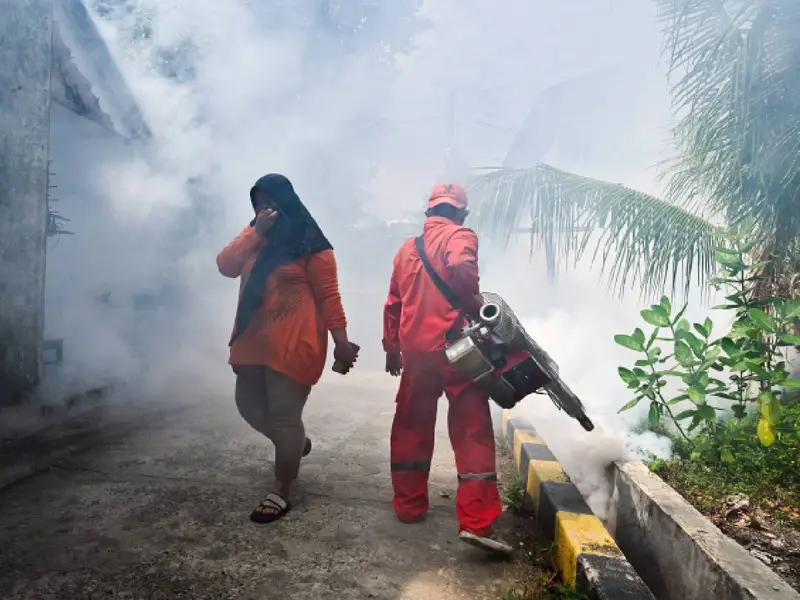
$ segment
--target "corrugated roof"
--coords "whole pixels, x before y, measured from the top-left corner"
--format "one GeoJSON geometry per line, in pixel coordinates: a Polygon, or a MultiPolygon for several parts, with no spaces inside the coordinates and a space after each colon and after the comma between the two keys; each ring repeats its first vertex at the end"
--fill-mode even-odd
{"type": "Polygon", "coordinates": [[[141,138],[150,136],[150,132],[135,98],[113,58],[82,0],[54,0],[53,58],[51,80],[51,94],[54,101],[110,130],[129,138],[141,138]]]}

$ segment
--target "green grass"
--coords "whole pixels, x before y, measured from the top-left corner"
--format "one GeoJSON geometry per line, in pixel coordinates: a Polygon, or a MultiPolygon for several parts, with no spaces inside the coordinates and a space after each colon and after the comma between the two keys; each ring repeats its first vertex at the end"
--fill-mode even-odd
{"type": "Polygon", "coordinates": [[[711,448],[713,452],[703,452],[704,458],[693,455],[693,448],[683,440],[672,436],[674,457],[667,460],[656,459],[649,462],[650,469],[660,476],[702,512],[709,512],[719,508],[726,497],[735,494],[747,494],[753,507],[766,512],[768,517],[800,529],[800,436],[790,433],[800,422],[800,404],[789,401],[784,408],[784,420],[790,427],[777,443],[768,448],[761,445],[754,433],[758,415],[747,417],[741,421],[729,420],[720,424],[720,434],[727,439],[736,438],[732,446],[734,461],[727,463],[715,458],[713,449],[718,443],[712,436],[702,433],[695,438],[695,445],[705,448],[711,448]]]}
{"type": "Polygon", "coordinates": [[[502,490],[502,500],[504,505],[513,512],[517,514],[524,514],[526,510],[526,487],[523,479],[515,465],[505,437],[497,437],[496,444],[497,452],[501,460],[503,485],[501,486],[502,490]]]}
{"type": "Polygon", "coordinates": [[[527,490],[523,479],[520,474],[514,472],[506,482],[503,491],[503,496],[502,498],[504,505],[517,514],[523,514],[526,510],[526,500],[527,490]]]}
{"type": "Polygon", "coordinates": [[[650,464],[651,470],[660,476],[701,512],[708,513],[721,507],[726,497],[735,494],[744,494],[750,499],[751,505],[766,512],[769,517],[800,529],[800,489],[770,476],[769,470],[754,470],[749,472],[741,468],[731,467],[719,463],[711,465],[682,458],[675,458],[668,460],[658,460],[650,464]]]}
{"type": "Polygon", "coordinates": [[[510,458],[511,455],[507,439],[505,436],[498,436],[496,440],[496,447],[498,456],[502,458],[510,458]]]}

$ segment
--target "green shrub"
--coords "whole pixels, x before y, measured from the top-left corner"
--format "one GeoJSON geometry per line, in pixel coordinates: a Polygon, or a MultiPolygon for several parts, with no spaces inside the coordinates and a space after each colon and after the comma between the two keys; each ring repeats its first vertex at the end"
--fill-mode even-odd
{"type": "Polygon", "coordinates": [[[639,327],[632,334],[614,336],[617,343],[641,355],[631,368],[619,367],[618,374],[635,396],[619,410],[629,410],[643,401],[649,402],[648,421],[651,429],[665,429],[664,421],[677,432],[675,452],[695,460],[756,465],[768,461],[783,461],[797,454],[800,425],[795,400],[783,390],[800,388],[800,381],[790,378],[785,352],[787,348],[800,345],[800,337],[795,332],[795,324],[800,317],[800,301],[775,298],[759,298],[758,287],[762,279],[759,275],[769,263],[749,261],[748,256],[756,245],[741,228],[731,233],[731,247],[716,249],[715,256],[722,270],[713,284],[726,290],[726,303],[713,309],[734,313],[734,322],[726,334],[714,340],[712,319],[692,324],[683,318],[686,306],[675,312],[668,297],[640,313],[644,321],[654,327],[648,335],[639,327]],[[671,382],[679,382],[679,393],[672,397],[664,396],[671,382]],[[685,410],[674,412],[678,404],[686,406],[685,410]]]}

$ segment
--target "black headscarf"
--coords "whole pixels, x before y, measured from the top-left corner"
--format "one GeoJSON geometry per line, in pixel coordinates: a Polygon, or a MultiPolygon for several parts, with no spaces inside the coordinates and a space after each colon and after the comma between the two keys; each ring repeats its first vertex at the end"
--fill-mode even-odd
{"type": "MultiPolygon", "coordinates": [[[[278,268],[294,261],[332,248],[332,246],[294,190],[292,184],[285,176],[278,174],[269,174],[260,178],[249,192],[254,210],[256,209],[256,192],[260,191],[264,193],[271,204],[276,207],[279,215],[269,232],[267,245],[260,251],[239,299],[234,332],[230,344],[249,326],[260,308],[269,276],[278,268]]],[[[251,228],[255,226],[255,219],[250,224],[251,228]]]]}

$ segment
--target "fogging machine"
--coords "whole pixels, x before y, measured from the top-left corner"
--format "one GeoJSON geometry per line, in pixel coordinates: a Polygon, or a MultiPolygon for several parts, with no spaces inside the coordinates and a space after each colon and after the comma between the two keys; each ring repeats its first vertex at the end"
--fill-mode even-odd
{"type": "MultiPolygon", "coordinates": [[[[587,415],[581,401],[560,378],[558,366],[527,332],[501,296],[493,293],[481,293],[482,304],[476,318],[467,316],[467,325],[449,340],[445,350],[446,358],[452,366],[487,392],[492,400],[504,409],[511,409],[524,398],[535,393],[546,393],[557,407],[579,422],[586,431],[593,431],[594,425],[587,415]]],[[[416,246],[424,266],[438,288],[455,308],[460,308],[460,301],[431,265],[425,251],[423,237],[416,238],[416,246]]]]}

